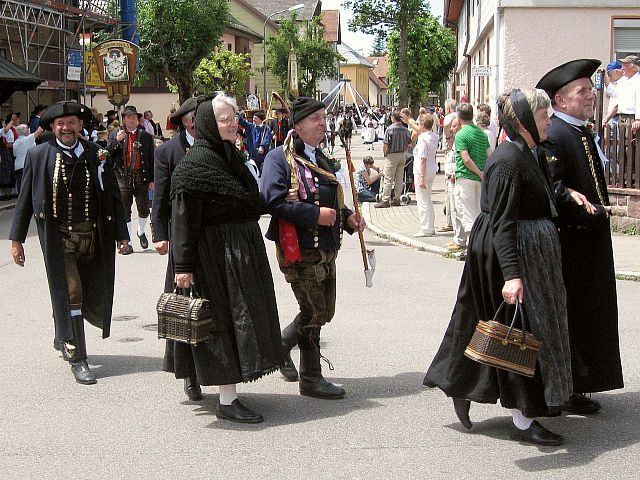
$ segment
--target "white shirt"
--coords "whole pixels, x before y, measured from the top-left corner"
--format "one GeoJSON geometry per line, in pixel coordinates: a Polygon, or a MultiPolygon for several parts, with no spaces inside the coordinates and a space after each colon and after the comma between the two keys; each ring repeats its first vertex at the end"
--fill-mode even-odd
{"type": "Polygon", "coordinates": [[[640,119],[640,72],[638,72],[630,78],[624,76],[620,79],[619,79],[615,88],[617,105],[619,114],[635,114],[635,119],[640,119]]]}
{"type": "Polygon", "coordinates": [[[421,173],[421,164],[422,158],[426,158],[426,165],[425,172],[427,177],[434,176],[437,172],[436,156],[438,143],[438,134],[432,131],[422,132],[419,136],[413,151],[413,171],[415,175],[421,173]]]}
{"type": "Polygon", "coordinates": [[[610,81],[610,83],[606,86],[605,91],[606,95],[611,98],[616,98],[617,96],[617,87],[618,81],[610,81]]]}
{"type": "Polygon", "coordinates": [[[14,142],[13,147],[13,153],[15,157],[15,162],[14,166],[15,170],[23,169],[24,167],[25,159],[28,149],[36,145],[35,138],[35,134],[31,134],[27,136],[21,136],[14,142]]]}
{"type": "Polygon", "coordinates": [[[14,137],[13,132],[11,128],[5,132],[4,129],[0,128],[0,133],[5,139],[7,143],[11,144],[15,141],[14,137]]]}
{"type": "Polygon", "coordinates": [[[317,166],[316,153],[316,147],[314,147],[305,143],[304,153],[310,160],[313,164],[317,166]]]}
{"type": "Polygon", "coordinates": [[[190,146],[193,146],[195,140],[193,136],[189,134],[189,132],[185,130],[186,138],[187,141],[190,146]]]}

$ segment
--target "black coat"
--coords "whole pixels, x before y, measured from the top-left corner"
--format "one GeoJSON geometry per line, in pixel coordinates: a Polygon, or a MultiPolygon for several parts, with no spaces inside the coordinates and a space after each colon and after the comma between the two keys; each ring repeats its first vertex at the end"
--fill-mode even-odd
{"type": "MultiPolygon", "coordinates": [[[[339,209],[337,197],[338,185],[321,175],[314,172],[314,179],[317,183],[320,193],[319,205],[314,204],[314,196],[310,195],[305,199],[298,202],[286,202],[286,196],[291,186],[291,170],[283,151],[283,147],[278,147],[266,156],[262,177],[261,198],[272,218],[266,236],[270,240],[279,242],[279,219],[295,224],[300,248],[319,248],[329,250],[338,250],[341,245],[343,228],[350,234],[354,231],[346,225],[346,220],[353,212],[347,208],[339,209]],[[317,224],[320,207],[330,207],[338,211],[335,222],[332,227],[321,226],[317,224]]],[[[318,154],[316,157],[319,167],[327,171],[332,172],[325,158],[318,154]]],[[[306,184],[308,179],[301,179],[306,184]]]]}
{"type": "MultiPolygon", "coordinates": [[[[63,247],[57,219],[53,217],[53,178],[56,156],[59,151],[54,140],[34,147],[27,152],[21,190],[16,206],[9,239],[24,243],[32,216],[35,220],[46,267],[56,330],[56,339],[61,341],[73,338],[71,326],[69,299],[63,255],[63,247]]],[[[107,159],[103,175],[104,191],[100,189],[97,152],[99,148],[97,144],[83,142],[87,163],[93,179],[94,191],[98,209],[96,255],[89,269],[80,269],[83,291],[83,317],[102,330],[103,338],[109,337],[114,288],[116,241],[129,239],[121,197],[116,181],[112,161],[107,159]]]]}
{"type": "MultiPolygon", "coordinates": [[[[139,139],[141,146],[139,150],[140,154],[140,170],[144,182],[149,183],[154,182],[154,138],[142,129],[138,129],[140,135],[139,139]]],[[[107,149],[112,157],[117,170],[122,173],[124,169],[124,148],[126,148],[127,138],[120,142],[116,140],[117,131],[113,131],[107,145],[107,149]]]]}
{"type": "Polygon", "coordinates": [[[186,132],[183,130],[169,141],[155,149],[154,174],[154,194],[152,208],[153,242],[169,241],[169,221],[171,217],[171,202],[170,198],[171,176],[177,164],[181,161],[189,147],[186,137],[186,132]]]}
{"type": "MultiPolygon", "coordinates": [[[[561,214],[560,237],[562,248],[563,272],[566,289],[574,390],[581,393],[605,391],[624,387],[619,349],[617,301],[613,253],[609,219],[602,207],[598,207],[598,213],[584,223],[571,214],[561,214]]],[[[550,147],[549,166],[557,187],[564,186],[583,193],[592,204],[608,204],[608,193],[603,169],[592,136],[585,130],[581,130],[553,115],[552,123],[547,132],[550,147]]]]}

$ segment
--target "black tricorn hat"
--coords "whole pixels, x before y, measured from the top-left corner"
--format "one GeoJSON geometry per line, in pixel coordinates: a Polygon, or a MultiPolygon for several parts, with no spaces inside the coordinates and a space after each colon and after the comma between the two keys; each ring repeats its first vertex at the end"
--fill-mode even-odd
{"type": "Polygon", "coordinates": [[[580,59],[573,60],[554,68],[543,76],[535,87],[545,90],[552,100],[556,92],[569,83],[580,78],[590,78],[602,63],[596,59],[580,59]]]}
{"type": "Polygon", "coordinates": [[[123,111],[122,115],[125,116],[130,115],[134,115],[138,116],[138,114],[137,110],[135,106],[126,106],[123,111]]]}
{"type": "Polygon", "coordinates": [[[86,126],[93,118],[93,116],[90,109],[84,105],[73,101],[61,101],[50,106],[42,115],[40,119],[40,126],[45,130],[51,130],[51,123],[56,119],[62,117],[75,115],[83,121],[86,126]]]}
{"type": "Polygon", "coordinates": [[[195,96],[197,97],[192,97],[183,102],[179,109],[170,116],[170,122],[178,127],[182,127],[182,117],[188,113],[196,109],[199,102],[205,96],[195,96]]]}

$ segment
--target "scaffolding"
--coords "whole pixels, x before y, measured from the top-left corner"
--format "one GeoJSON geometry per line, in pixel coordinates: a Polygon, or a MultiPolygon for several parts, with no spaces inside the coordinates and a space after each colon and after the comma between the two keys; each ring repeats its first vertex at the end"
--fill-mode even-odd
{"type": "Polygon", "coordinates": [[[80,80],[69,80],[69,54],[73,53],[80,57],[80,65],[85,73],[89,67],[85,63],[85,51],[89,49],[90,42],[95,41],[96,37],[106,38],[118,36],[123,24],[119,21],[120,7],[120,0],[0,0],[0,55],[45,80],[35,92],[25,92],[25,100],[27,111],[33,104],[42,103],[39,97],[49,91],[48,100],[54,101],[75,98],[84,102],[87,91],[85,80],[87,74],[80,75],[80,80]],[[59,92],[51,94],[51,90],[59,92]]]}

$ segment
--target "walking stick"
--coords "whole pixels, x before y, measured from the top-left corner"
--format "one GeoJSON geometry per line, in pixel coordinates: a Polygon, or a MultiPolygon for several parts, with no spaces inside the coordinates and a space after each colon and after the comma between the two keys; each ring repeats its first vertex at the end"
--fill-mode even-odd
{"type": "MultiPolygon", "coordinates": [[[[365,245],[363,232],[358,229],[358,233],[365,275],[366,287],[372,287],[373,283],[372,279],[375,271],[375,252],[373,249],[367,250],[365,245]]],[[[358,224],[360,223],[361,215],[357,197],[357,193],[355,188],[354,173],[355,169],[352,163],[350,149],[345,146],[346,156],[350,182],[354,208],[358,224]]]]}

